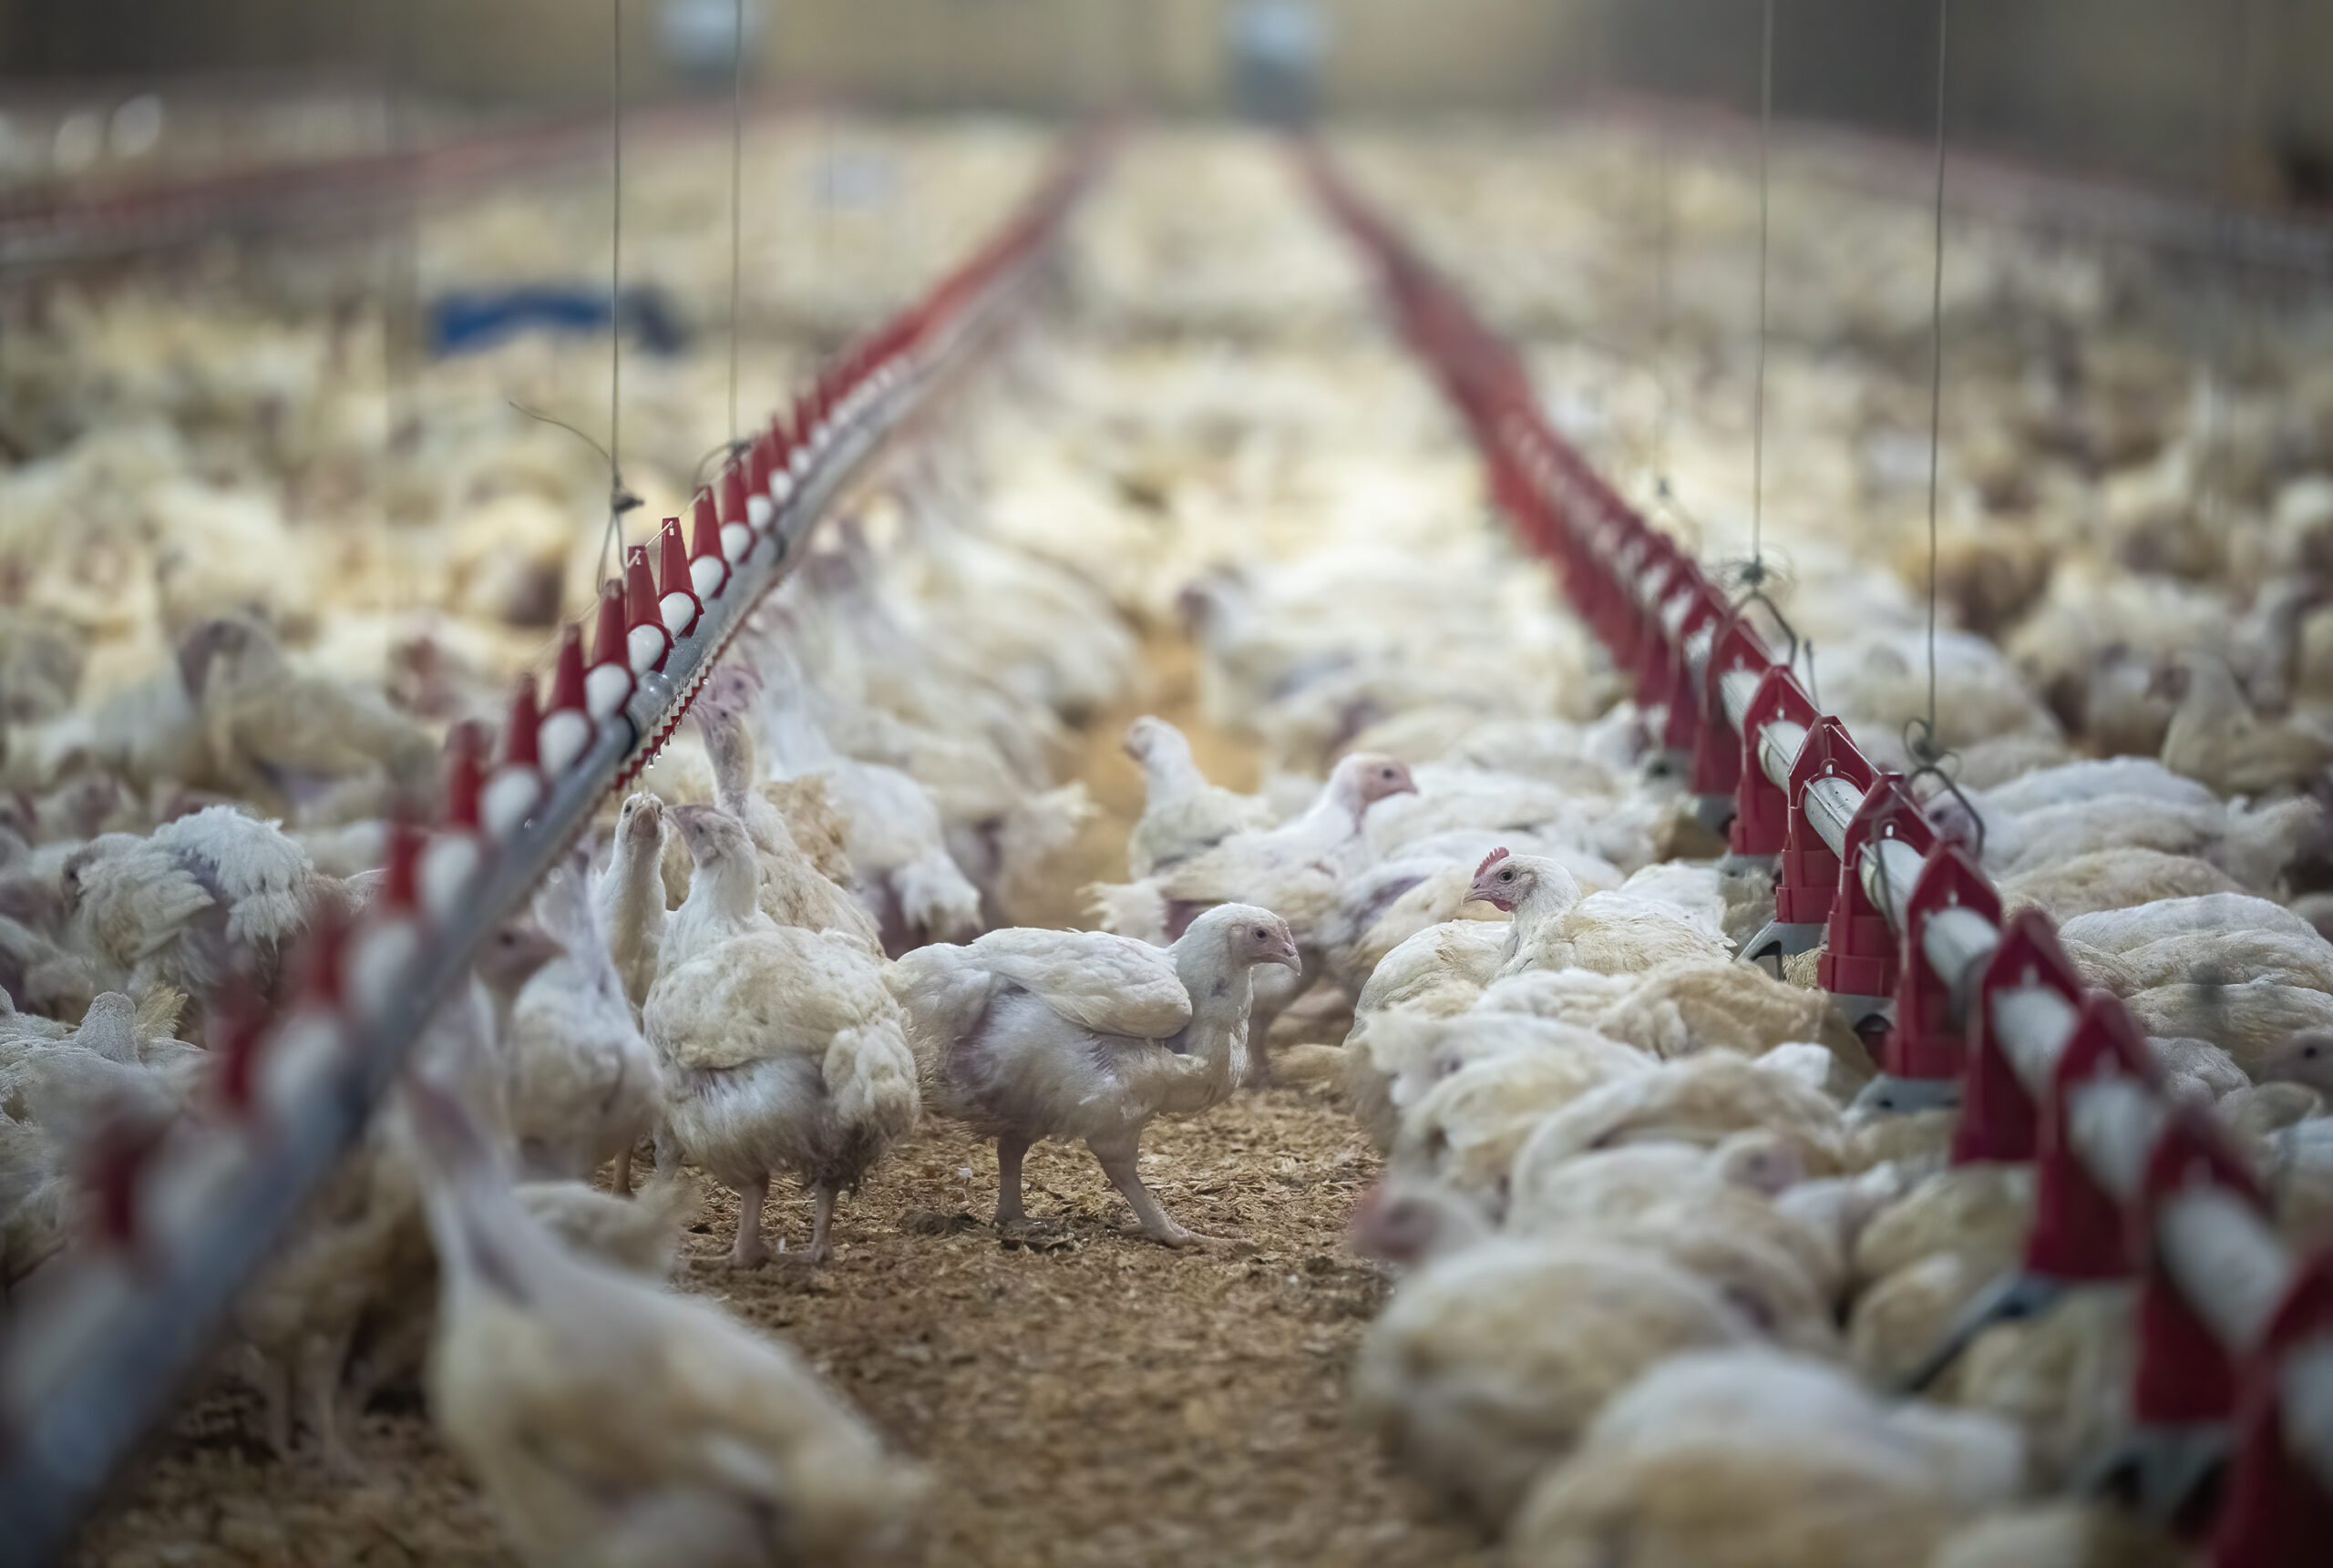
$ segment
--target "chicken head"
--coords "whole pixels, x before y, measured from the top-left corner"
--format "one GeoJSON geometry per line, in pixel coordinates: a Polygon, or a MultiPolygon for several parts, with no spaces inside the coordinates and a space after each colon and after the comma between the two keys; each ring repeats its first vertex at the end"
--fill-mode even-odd
{"type": "Polygon", "coordinates": [[[1122,744],[1125,754],[1138,764],[1147,762],[1156,747],[1175,731],[1172,725],[1156,716],[1145,714],[1132,721],[1124,734],[1122,744]]]}
{"type": "Polygon", "coordinates": [[[702,866],[735,859],[752,862],[754,848],[743,825],[716,808],[698,804],[675,808],[672,815],[695,866],[702,866]]]}
{"type": "Polygon", "coordinates": [[[1529,869],[1514,859],[1509,849],[1502,845],[1492,850],[1478,866],[1467,897],[1485,902],[1510,915],[1531,890],[1536,879],[1529,869]]]}
{"type": "Polygon", "coordinates": [[[515,922],[503,927],[488,941],[476,961],[476,974],[490,994],[498,999],[513,998],[541,968],[565,954],[565,947],[540,927],[527,922],[515,922]]]}
{"type": "Polygon", "coordinates": [[[2286,1081],[2298,1083],[2324,1094],[2333,1094],[2333,1031],[2311,1030],[2297,1032],[2266,1060],[2256,1075],[2259,1082],[2286,1081]]]}
{"type": "Polygon", "coordinates": [[[638,850],[653,854],[661,846],[664,830],[664,804],[659,796],[648,792],[637,792],[628,796],[621,806],[615,830],[615,838],[638,850]]]}
{"type": "Polygon", "coordinates": [[[176,659],[181,679],[190,695],[200,701],[215,662],[222,659],[231,662],[260,648],[262,642],[272,641],[268,631],[257,622],[239,617],[222,617],[201,622],[186,634],[180,643],[176,659]]]}
{"type": "Polygon", "coordinates": [[[1381,753],[1355,753],[1341,760],[1334,772],[1335,782],[1341,784],[1350,780],[1362,810],[1378,800],[1399,794],[1418,793],[1410,767],[1400,759],[1381,753]]]}
{"type": "Polygon", "coordinates": [[[1388,1176],[1364,1193],[1352,1220],[1352,1245],[1361,1254],[1408,1269],[1462,1249],[1495,1234],[1491,1222],[1464,1196],[1438,1182],[1398,1174],[1388,1176]]]}
{"type": "Polygon", "coordinates": [[[1228,961],[1234,967],[1276,963],[1300,971],[1303,963],[1296,942],[1284,919],[1256,909],[1258,917],[1231,935],[1227,944],[1228,961]]]}

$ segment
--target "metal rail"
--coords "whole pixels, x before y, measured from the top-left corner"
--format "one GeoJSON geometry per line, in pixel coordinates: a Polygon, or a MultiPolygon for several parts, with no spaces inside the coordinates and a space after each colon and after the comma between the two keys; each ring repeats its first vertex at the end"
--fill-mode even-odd
{"type": "MultiPolygon", "coordinates": [[[[337,157],[265,163],[147,182],[95,189],[43,190],[0,198],[0,275],[70,264],[84,265],[213,240],[341,227],[399,210],[418,197],[454,198],[492,184],[581,160],[603,151],[607,131],[604,119],[562,121],[463,136],[429,146],[337,157]]],[[[694,106],[648,111],[635,133],[654,138],[712,125],[711,111],[694,106]]]]}
{"type": "Polygon", "coordinates": [[[2296,1264],[2268,1223],[2256,1186],[2206,1119],[2164,1098],[2141,1033],[2111,996],[2084,992],[2038,913],[2004,922],[1999,897],[1964,846],[1937,834],[1896,779],[1873,767],[1695,566],[1625,505],[1545,422],[1518,360],[1315,149],[1307,152],[1314,189],[1343,229],[1373,260],[1396,323],[1471,426],[1499,503],[1523,535],[1557,566],[1567,596],[1637,683],[1639,702],[1666,711],[1660,733],[1690,758],[1696,797],[1727,802],[1731,854],[1776,865],[1778,950],[1805,951],[1822,936],[1824,985],[1862,1021],[1886,1024],[1875,1110],[1962,1105],[1955,1158],[2039,1160],[2042,1199],[2024,1271],[1956,1330],[1965,1337],[2015,1306],[2045,1303],[2069,1284],[2141,1272],[2145,1280],[2135,1406],[2138,1428],[2188,1447],[2142,1474],[2162,1481],[2163,1513],[2187,1502],[2209,1469],[2191,1467],[2194,1425],[2234,1426],[2244,1389],[2244,1433],[2214,1542],[2218,1568],[2316,1562],[2333,1508],[2333,1255],[2296,1264]],[[2037,1122],[2061,1131],[2037,1141],[2037,1122]]]}
{"type": "MultiPolygon", "coordinates": [[[[607,795],[653,756],[752,607],[792,569],[814,525],[836,496],[862,477],[884,444],[1000,329],[1093,172],[1099,147],[1079,144],[1005,231],[917,303],[829,368],[797,405],[790,431],[779,424],[699,502],[697,550],[684,559],[668,523],[663,589],[604,599],[596,661],[585,671],[579,630],[570,629],[550,713],[538,729],[531,681],[524,685],[504,743],[504,761],[481,790],[477,756],[458,757],[448,823],[428,840],[401,833],[385,888],[351,932],[320,934],[307,954],[308,989],[272,1030],[248,1049],[219,1053],[249,1067],[244,1088],[223,1090],[218,1114],[184,1118],[131,1146],[100,1177],[104,1235],[36,1275],[0,1349],[0,1564],[53,1562],[118,1463],[150,1427],[226,1319],[234,1298],[357,1136],[438,1005],[461,983],[482,943],[518,909],[607,795]],[[570,756],[538,761],[539,740],[567,716],[589,726],[570,756]],[[498,834],[493,800],[516,801],[498,834]],[[591,688],[617,695],[588,712],[591,688]]],[[[644,550],[626,562],[635,590],[649,582],[644,550]]]]}
{"type": "MultiPolygon", "coordinates": [[[[2054,167],[1978,149],[1955,150],[1947,200],[1959,211],[2038,231],[2152,251],[2167,259],[2315,280],[2333,272],[2333,223],[2321,215],[2249,203],[2237,206],[2143,180],[2054,167]]],[[[1886,197],[1927,186],[1935,153],[1931,146],[1868,130],[1800,121],[1778,129],[1786,147],[1820,177],[1886,197]]],[[[1627,92],[1598,92],[1581,106],[1581,114],[1651,136],[1681,138],[1712,159],[1746,159],[1757,138],[1755,119],[1722,107],[1627,92]]]]}

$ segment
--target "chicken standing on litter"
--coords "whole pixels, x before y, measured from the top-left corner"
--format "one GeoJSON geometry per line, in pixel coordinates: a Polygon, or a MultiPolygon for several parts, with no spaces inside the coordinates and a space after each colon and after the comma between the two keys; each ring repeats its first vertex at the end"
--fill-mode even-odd
{"type": "Polygon", "coordinates": [[[1415,791],[1408,766],[1390,756],[1355,752],[1340,761],[1305,814],[1275,828],[1235,834],[1197,856],[1131,885],[1098,885],[1089,889],[1104,928],[1162,945],[1179,939],[1201,910],[1232,902],[1261,906],[1285,919],[1300,955],[1290,976],[1259,977],[1254,985],[1254,1013],[1249,1033],[1249,1082],[1270,1081],[1266,1049],[1271,1023],[1320,978],[1327,965],[1326,938],[1342,882],[1369,864],[1372,854],[1362,828],[1371,806],[1379,800],[1415,791]]]}
{"type": "Polygon", "coordinates": [[[695,862],[689,897],[664,932],[660,974],[642,1010],[643,1030],[665,1067],[667,1126],[692,1157],[741,1196],[733,1262],[748,1266],[762,1260],[761,1214],[770,1174],[785,1168],[801,1171],[814,1200],[814,1231],[805,1261],[825,1262],[834,1203],[841,1190],[855,1189],[891,1144],[913,1130],[920,1113],[915,1064],[876,958],[857,937],[776,926],[757,906],[757,864],[744,826],[712,808],[692,806],[674,813],[695,862]]]}
{"type": "Polygon", "coordinates": [[[886,980],[904,1009],[934,1108],[999,1141],[999,1225],[1023,1223],[1021,1163],[1031,1144],[1048,1137],[1082,1138],[1133,1209],[1144,1234],[1172,1246],[1208,1241],[1166,1214],[1141,1180],[1137,1165],[1140,1132],[1157,1114],[1202,1111],[1228,1098],[1244,1072],[1255,967],[1301,965],[1295,942],[1280,917],[1253,906],[1226,903],[1197,916],[1170,949],[1106,934],[1014,928],[990,933],[970,945],[923,947],[891,966],[886,980]]]}

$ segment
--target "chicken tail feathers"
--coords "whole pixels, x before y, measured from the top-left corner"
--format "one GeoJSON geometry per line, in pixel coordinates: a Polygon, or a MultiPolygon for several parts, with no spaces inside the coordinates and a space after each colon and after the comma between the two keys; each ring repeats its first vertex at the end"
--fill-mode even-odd
{"type": "Polygon", "coordinates": [[[1033,878],[1044,860],[1071,845],[1084,823],[1095,815],[1097,809],[1082,780],[1025,798],[1005,816],[998,841],[1002,883],[1011,889],[1033,878]]]}
{"type": "Polygon", "coordinates": [[[917,1063],[895,1017],[839,1031],[829,1040],[821,1072],[836,1114],[852,1129],[888,1143],[912,1132],[921,1114],[917,1063]]]}
{"type": "Polygon", "coordinates": [[[947,942],[971,939],[982,930],[980,893],[946,853],[933,851],[907,863],[892,872],[892,883],[906,921],[927,939],[947,942]]]}
{"type": "Polygon", "coordinates": [[[1101,929],[1161,946],[1169,945],[1167,902],[1163,894],[1148,881],[1130,884],[1093,883],[1084,888],[1090,912],[1101,929]]]}

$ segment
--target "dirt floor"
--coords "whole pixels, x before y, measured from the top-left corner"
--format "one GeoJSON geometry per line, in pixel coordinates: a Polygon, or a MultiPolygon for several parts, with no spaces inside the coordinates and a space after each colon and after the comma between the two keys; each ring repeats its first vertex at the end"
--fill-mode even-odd
{"type": "MultiPolygon", "coordinates": [[[[1344,1379],[1359,1336],[1383,1299],[1387,1282],[1345,1246],[1344,1226],[1378,1160],[1324,1083],[1247,1094],[1197,1119],[1155,1123],[1145,1142],[1144,1173],[1170,1212],[1195,1229],[1238,1240],[1220,1252],[1177,1254],[1122,1232],[1127,1211],[1082,1147],[1042,1145],[1027,1162],[1030,1233],[1009,1241],[993,1232],[994,1150],[935,1120],[839,1211],[836,1262],[812,1276],[777,1264],[740,1273],[725,1263],[735,1200],[710,1184],[674,1281],[783,1336],[932,1473],[935,1483],[918,1562],[932,1565],[1473,1564],[1488,1559],[1466,1530],[1440,1519],[1348,1419],[1344,1379]]],[[[80,1544],[83,1568],[242,1564],[468,1567],[511,1563],[483,1502],[432,1434],[416,1398],[365,1411],[355,1440],[371,1474],[361,1483],[274,1461],[262,1444],[255,1400],[225,1391],[194,1400],[80,1544]]],[[[1154,689],[1091,729],[1078,766],[1101,808],[1024,921],[1077,924],[1084,882],[1123,873],[1123,839],[1140,805],[1140,778],[1116,748],[1125,720],[1143,710],[1191,718],[1189,651],[1165,641],[1153,648],[1154,689]]],[[[1223,783],[1252,784],[1255,763],[1232,739],[1192,726],[1199,760],[1223,783]]],[[[807,1236],[807,1204],[782,1197],[771,1213],[778,1235],[807,1236]]]]}

